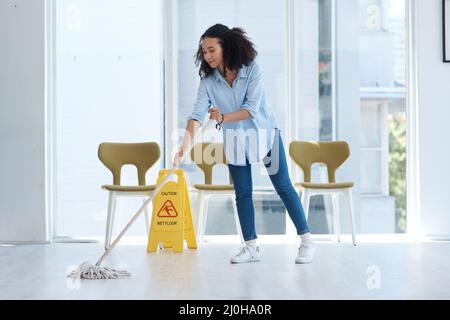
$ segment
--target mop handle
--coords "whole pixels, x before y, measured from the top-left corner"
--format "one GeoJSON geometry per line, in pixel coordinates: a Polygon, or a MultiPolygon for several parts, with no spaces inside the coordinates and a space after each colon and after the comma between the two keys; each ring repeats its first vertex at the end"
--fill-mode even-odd
{"type": "Polygon", "coordinates": [[[185,158],[190,152],[194,146],[197,139],[201,132],[211,124],[214,120],[210,119],[205,125],[201,127],[195,135],[189,147],[187,152],[184,152],[178,164],[172,168],[159,184],[156,187],[152,195],[146,199],[141,207],[135,214],[125,227],[110,246],[101,257],[96,264],[96,266],[100,266],[102,262],[106,259],[115,247],[131,226],[144,210],[147,206],[150,201],[153,201],[154,198],[159,192],[162,188],[169,180],[173,174],[180,164],[184,162],[185,158]]]}

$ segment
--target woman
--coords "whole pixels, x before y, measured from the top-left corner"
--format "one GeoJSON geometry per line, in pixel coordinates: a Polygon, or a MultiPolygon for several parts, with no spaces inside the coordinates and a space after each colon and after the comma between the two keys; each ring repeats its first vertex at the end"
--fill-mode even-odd
{"type": "Polygon", "coordinates": [[[216,24],[208,29],[200,38],[196,61],[196,65],[200,65],[199,74],[201,79],[194,108],[189,117],[183,142],[174,157],[174,165],[178,164],[205,115],[209,111],[209,118],[214,120],[223,128],[225,153],[235,189],[235,199],[245,244],[238,254],[231,258],[231,263],[246,263],[260,260],[260,251],[256,243],[255,217],[252,196],[251,164],[263,160],[271,181],[282,200],[297,230],[301,242],[295,263],[308,263],[313,260],[314,246],[311,240],[309,229],[300,199],[289,178],[284,147],[279,130],[262,86],[261,71],[255,60],[257,53],[252,42],[248,39],[244,31],[239,28],[230,29],[223,24],[216,24]]]}

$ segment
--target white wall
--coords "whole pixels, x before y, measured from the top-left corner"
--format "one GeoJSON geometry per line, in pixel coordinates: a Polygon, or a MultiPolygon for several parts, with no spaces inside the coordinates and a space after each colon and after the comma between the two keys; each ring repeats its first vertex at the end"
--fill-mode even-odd
{"type": "Polygon", "coordinates": [[[417,32],[416,37],[418,49],[417,50],[419,122],[419,133],[421,208],[422,231],[426,235],[450,238],[450,144],[447,140],[450,120],[450,63],[443,63],[442,32],[442,0],[416,0],[417,24],[417,32]]]}
{"type": "Polygon", "coordinates": [[[45,111],[45,40],[45,12],[44,0],[0,0],[0,148],[1,152],[0,161],[0,241],[45,241],[45,111]]]}

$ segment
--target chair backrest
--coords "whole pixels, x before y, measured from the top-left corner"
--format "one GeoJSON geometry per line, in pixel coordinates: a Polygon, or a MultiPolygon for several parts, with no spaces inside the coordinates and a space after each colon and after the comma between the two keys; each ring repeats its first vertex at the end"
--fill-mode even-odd
{"type": "MultiPolygon", "coordinates": [[[[190,156],[193,162],[203,171],[205,179],[205,184],[212,185],[212,175],[213,169],[216,164],[228,164],[224,152],[224,148],[223,143],[212,143],[204,142],[195,144],[191,151],[190,156]]],[[[232,179],[230,174],[229,177],[230,184],[232,184],[232,179]]]]}
{"type": "Polygon", "coordinates": [[[335,183],[335,172],[350,155],[350,151],[347,142],[343,141],[321,142],[297,141],[290,142],[289,150],[289,154],[296,164],[302,169],[304,176],[304,182],[311,182],[311,166],[315,163],[322,163],[326,165],[327,169],[329,183],[335,183]]]}
{"type": "Polygon", "coordinates": [[[157,162],[160,157],[160,148],[158,144],[154,142],[136,143],[116,143],[104,142],[99,145],[98,152],[98,156],[100,160],[113,174],[113,185],[120,185],[121,175],[121,167],[126,164],[131,164],[136,166],[138,174],[138,181],[139,185],[146,185],[145,176],[150,167],[157,162]]]}

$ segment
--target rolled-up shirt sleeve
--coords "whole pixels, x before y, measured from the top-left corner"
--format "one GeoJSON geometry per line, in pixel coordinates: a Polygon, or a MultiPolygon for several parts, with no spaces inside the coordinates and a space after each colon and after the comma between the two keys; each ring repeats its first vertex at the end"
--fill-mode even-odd
{"type": "Polygon", "coordinates": [[[197,97],[193,110],[188,117],[188,120],[194,119],[202,123],[209,108],[211,104],[211,101],[208,95],[208,93],[205,85],[203,81],[200,81],[197,92],[197,97]]]}
{"type": "Polygon", "coordinates": [[[249,82],[243,104],[240,108],[247,110],[250,114],[252,118],[255,118],[261,104],[263,97],[262,76],[261,71],[258,64],[255,63],[252,71],[249,76],[249,82]]]}

